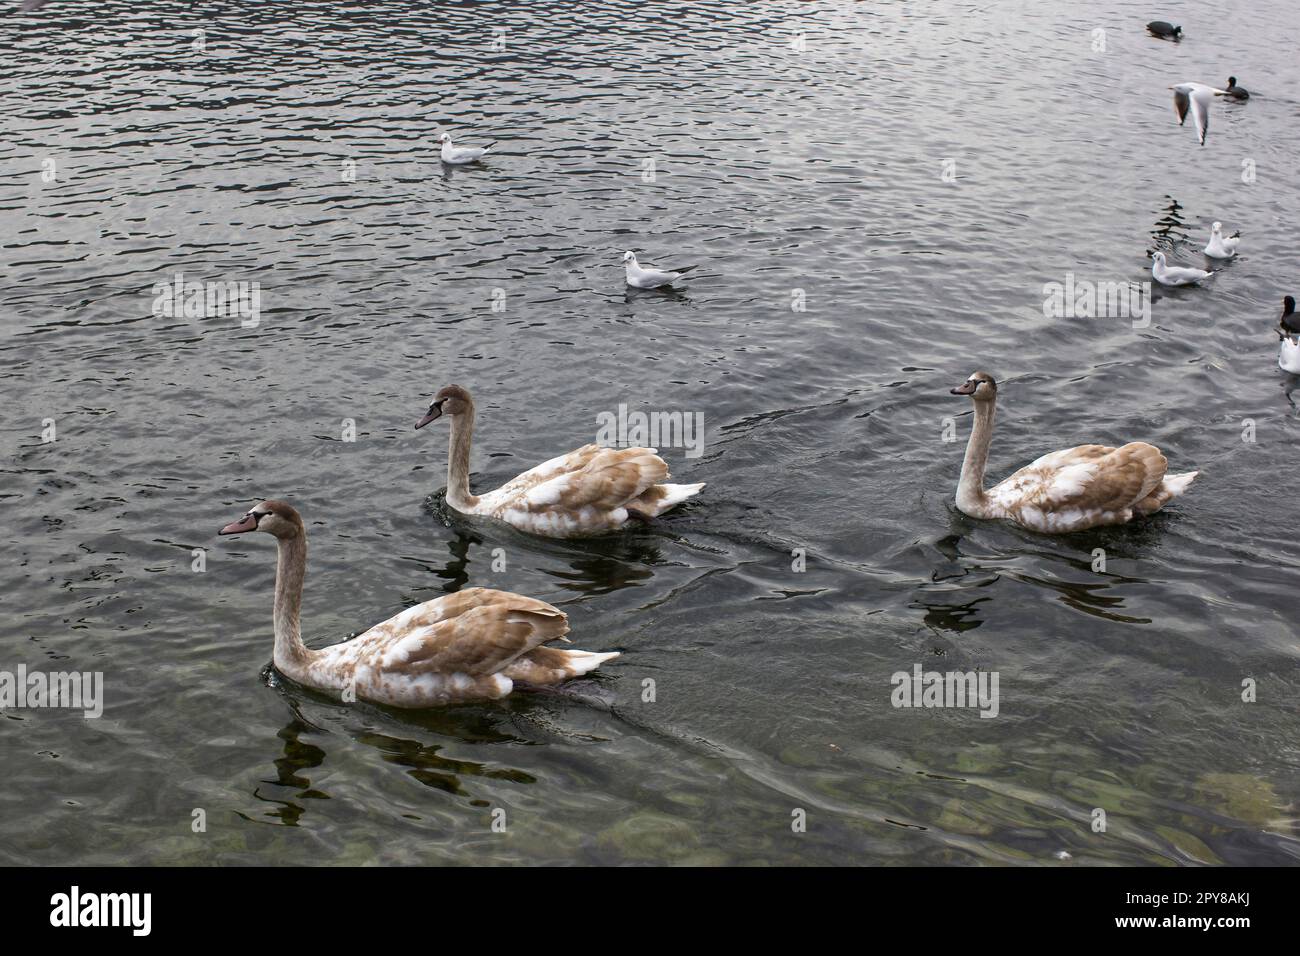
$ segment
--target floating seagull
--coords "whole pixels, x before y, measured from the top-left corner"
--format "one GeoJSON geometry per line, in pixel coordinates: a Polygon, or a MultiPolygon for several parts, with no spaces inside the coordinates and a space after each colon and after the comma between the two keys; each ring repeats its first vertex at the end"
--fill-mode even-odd
{"type": "Polygon", "coordinates": [[[637,288],[646,289],[652,289],[671,284],[675,280],[681,277],[682,272],[668,272],[650,268],[644,268],[640,265],[634,252],[626,251],[623,258],[625,266],[627,284],[637,288]]]}
{"type": "Polygon", "coordinates": [[[1279,349],[1278,365],[1281,369],[1292,374],[1300,374],[1300,339],[1283,336],[1279,349]]]}
{"type": "Polygon", "coordinates": [[[1182,28],[1171,24],[1165,21],[1152,21],[1147,24],[1147,30],[1152,34],[1158,37],[1175,40],[1176,41],[1181,39],[1182,28]]]}
{"type": "Polygon", "coordinates": [[[480,160],[492,147],[494,143],[481,148],[473,147],[456,147],[452,145],[450,134],[444,132],[440,137],[441,145],[441,161],[451,165],[463,165],[480,160]]]}
{"type": "Polygon", "coordinates": [[[1212,258],[1221,259],[1228,259],[1236,255],[1237,248],[1239,241],[1239,233],[1231,237],[1223,237],[1222,232],[1222,226],[1220,222],[1214,222],[1212,230],[1212,234],[1207,245],[1204,249],[1204,254],[1212,258]]]}
{"type": "Polygon", "coordinates": [[[1179,286],[1197,283],[1211,276],[1212,273],[1199,269],[1184,267],[1171,267],[1167,266],[1165,254],[1157,250],[1152,256],[1153,260],[1152,273],[1154,279],[1161,284],[1168,286],[1179,286]]]}
{"type": "Polygon", "coordinates": [[[1225,93],[1235,99],[1240,100],[1244,100],[1249,99],[1250,95],[1248,91],[1242,87],[1236,85],[1236,76],[1230,76],[1225,93]]]}
{"type": "Polygon", "coordinates": [[[1225,91],[1197,83],[1185,82],[1169,88],[1175,91],[1174,101],[1176,110],[1180,119],[1180,127],[1184,124],[1190,107],[1197,130],[1200,144],[1204,146],[1208,125],[1208,109],[1214,95],[1227,95],[1225,91]]]}

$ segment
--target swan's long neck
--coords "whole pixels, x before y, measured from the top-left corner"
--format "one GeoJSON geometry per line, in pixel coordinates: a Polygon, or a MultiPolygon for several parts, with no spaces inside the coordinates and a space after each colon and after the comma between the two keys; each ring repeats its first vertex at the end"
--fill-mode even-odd
{"type": "Polygon", "coordinates": [[[449,445],[447,495],[447,501],[453,508],[464,511],[477,505],[479,499],[470,493],[469,476],[470,456],[474,423],[474,411],[472,405],[467,412],[452,416],[449,445]]]}
{"type": "Polygon", "coordinates": [[[974,421],[964,458],[956,496],[957,508],[968,514],[982,509],[986,502],[984,487],[984,475],[991,439],[995,410],[995,400],[974,402],[974,421]]]}
{"type": "Polygon", "coordinates": [[[275,639],[273,658],[275,665],[282,670],[289,671],[307,663],[311,654],[301,640],[300,625],[300,611],[306,564],[306,538],[304,532],[293,537],[277,539],[278,550],[275,595],[273,616],[275,639]]]}

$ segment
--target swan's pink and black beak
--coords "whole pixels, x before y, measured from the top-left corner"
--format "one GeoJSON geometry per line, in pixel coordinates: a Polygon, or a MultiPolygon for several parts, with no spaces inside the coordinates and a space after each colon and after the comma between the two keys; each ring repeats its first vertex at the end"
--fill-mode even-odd
{"type": "Polygon", "coordinates": [[[226,525],[217,533],[220,535],[230,535],[250,532],[256,530],[258,526],[258,518],[250,511],[237,521],[226,525]]]}
{"type": "Polygon", "coordinates": [[[974,393],[978,386],[979,382],[972,379],[967,381],[960,386],[950,389],[950,393],[954,395],[969,395],[974,393]]]}
{"type": "Polygon", "coordinates": [[[415,425],[415,429],[419,429],[436,420],[442,416],[442,402],[435,402],[430,407],[425,416],[415,425]]]}

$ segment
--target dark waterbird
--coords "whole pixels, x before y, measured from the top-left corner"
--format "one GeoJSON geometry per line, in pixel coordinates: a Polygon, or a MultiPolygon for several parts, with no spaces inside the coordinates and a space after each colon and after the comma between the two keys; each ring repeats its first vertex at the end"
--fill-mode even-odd
{"type": "Polygon", "coordinates": [[[1153,35],[1158,37],[1177,41],[1181,39],[1182,30],[1181,26],[1176,26],[1164,21],[1152,21],[1147,24],[1147,30],[1153,35]]]}
{"type": "Polygon", "coordinates": [[[1296,303],[1293,296],[1288,295],[1283,298],[1283,310],[1279,320],[1279,326],[1289,334],[1300,334],[1300,316],[1296,312],[1296,303]]]}
{"type": "Polygon", "coordinates": [[[1247,100],[1250,96],[1249,92],[1244,88],[1237,85],[1236,76],[1230,76],[1224,92],[1229,96],[1238,100],[1247,100]]]}

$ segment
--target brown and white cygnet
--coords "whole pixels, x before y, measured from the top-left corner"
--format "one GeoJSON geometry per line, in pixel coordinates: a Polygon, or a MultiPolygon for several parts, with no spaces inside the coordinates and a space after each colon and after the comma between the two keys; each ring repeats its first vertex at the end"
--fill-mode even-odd
{"type": "Polygon", "coordinates": [[[566,614],[545,602],[509,592],[483,588],[468,589],[411,607],[347,641],[317,650],[306,647],[301,638],[299,617],[306,565],[306,529],[296,509],[282,501],[268,499],[219,531],[222,536],[261,531],[277,538],[278,552],[274,605],[274,665],[285,677],[317,690],[401,708],[424,708],[462,702],[506,697],[519,680],[534,685],[552,685],[594,670],[619,652],[596,653],[543,646],[564,638],[569,629],[566,614]]]}
{"type": "Polygon", "coordinates": [[[956,496],[956,508],[971,517],[983,519],[1004,518],[1032,531],[1062,533],[1099,526],[1126,523],[1136,517],[1153,513],[1184,492],[1199,472],[1167,475],[1167,459],[1156,447],[1140,441],[1117,448],[1099,445],[1081,445],[1042,456],[987,491],[982,485],[991,440],[998,385],[989,374],[976,370],[963,385],[950,390],[952,394],[970,396],[974,404],[974,424],[964,458],[956,496]]]}
{"type": "Polygon", "coordinates": [[[585,537],[615,530],[635,519],[647,520],[665,512],[700,491],[705,484],[670,484],[668,466],[653,448],[615,448],[589,444],[530,469],[495,490],[479,496],[470,493],[469,463],[476,408],[467,388],[450,384],[437,392],[424,417],[414,426],[418,429],[444,416],[450,421],[450,434],[446,501],[460,513],[493,517],[526,532],[551,537],[585,537]]]}

